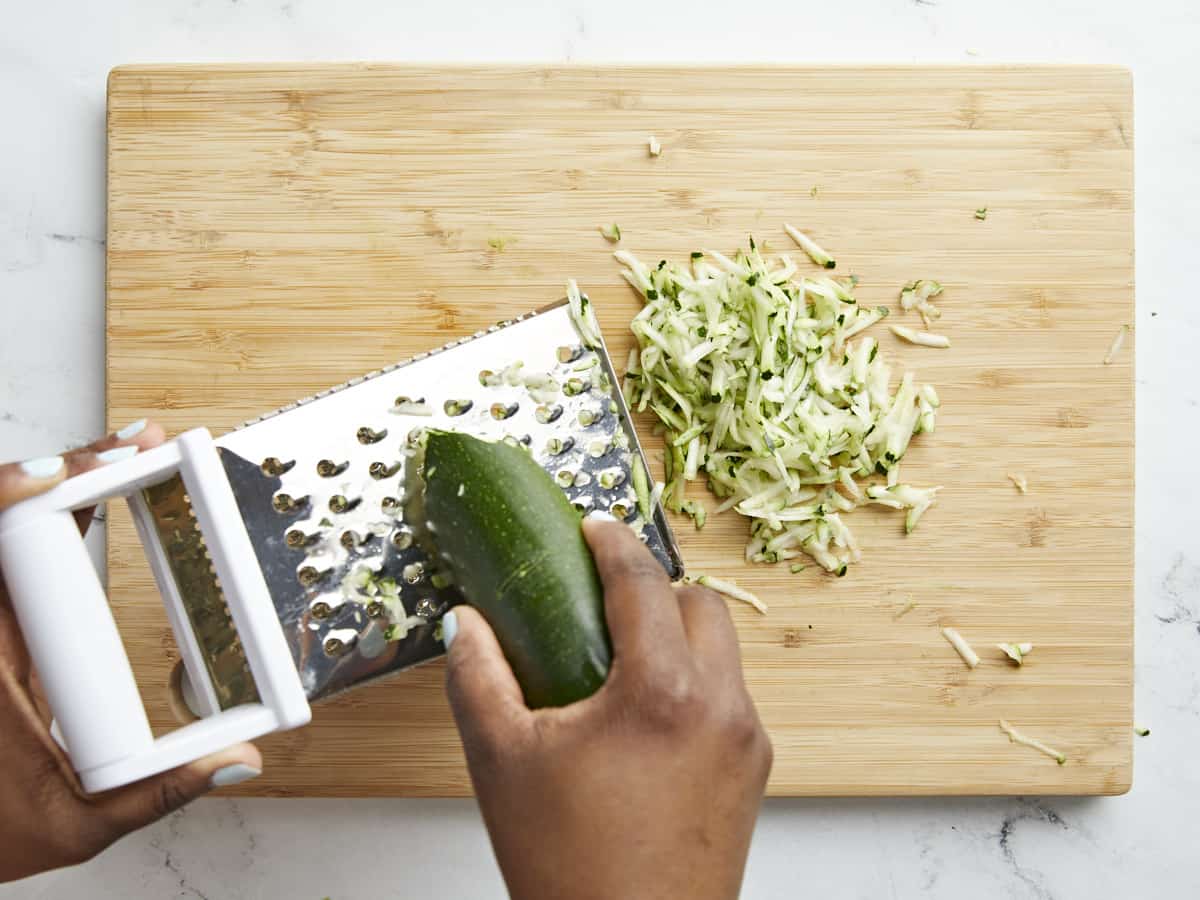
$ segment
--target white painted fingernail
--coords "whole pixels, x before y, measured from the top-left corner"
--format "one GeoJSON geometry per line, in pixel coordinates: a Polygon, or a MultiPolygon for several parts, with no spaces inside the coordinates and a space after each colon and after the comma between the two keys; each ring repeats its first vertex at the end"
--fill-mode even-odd
{"type": "Polygon", "coordinates": [[[52,718],[49,731],[51,736],[61,749],[69,753],[57,719],[52,718]]]}
{"type": "Polygon", "coordinates": [[[458,628],[456,613],[452,610],[445,613],[441,621],[442,625],[443,643],[448,651],[457,634],[458,628]]]}
{"type": "Polygon", "coordinates": [[[146,427],[148,423],[144,418],[134,422],[115,432],[115,436],[120,440],[127,440],[141,433],[146,427]]]}
{"type": "Polygon", "coordinates": [[[64,464],[63,456],[53,456],[28,460],[20,464],[21,469],[27,476],[37,479],[48,479],[56,476],[61,470],[64,464]]]}
{"type": "Polygon", "coordinates": [[[245,763],[239,763],[224,767],[213,773],[210,779],[210,783],[213,788],[217,788],[239,784],[257,777],[262,774],[261,770],[245,763]]]}
{"type": "Polygon", "coordinates": [[[594,521],[615,522],[618,520],[606,510],[594,509],[587,514],[586,518],[594,521]]]}
{"type": "Polygon", "coordinates": [[[101,452],[96,454],[96,459],[104,464],[111,464],[132,458],[139,452],[139,448],[135,445],[128,445],[101,452]]]}

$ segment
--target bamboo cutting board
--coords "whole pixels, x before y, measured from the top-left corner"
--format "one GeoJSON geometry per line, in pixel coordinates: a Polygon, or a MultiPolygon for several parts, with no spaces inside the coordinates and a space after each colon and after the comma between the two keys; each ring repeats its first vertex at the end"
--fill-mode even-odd
{"type": "MultiPolygon", "coordinates": [[[[618,222],[625,247],[652,261],[706,247],[732,252],[752,232],[761,243],[787,248],[781,222],[795,223],[836,254],[839,272],[860,275],[860,301],[893,304],[903,282],[923,276],[944,282],[939,329],[954,341],[949,351],[903,345],[877,326],[884,354],[936,385],[944,401],[936,435],[918,437],[905,462],[905,480],[946,486],[915,534],[904,537],[900,515],[865,509],[850,518],[866,552],[846,578],[741,563],[746,523],[727,513],[696,534],[685,519],[676,525],[689,568],[732,577],[770,602],[769,616],[735,606],[748,679],[777,751],[770,792],[777,795],[853,794],[1122,793],[1132,778],[1133,339],[1102,364],[1119,327],[1133,322],[1132,116],[1130,74],[1117,68],[419,68],[355,65],[281,67],[130,67],[109,79],[108,418],[114,428],[149,413],[175,432],[203,424],[218,433],[257,413],[560,297],[568,275],[590,292],[618,366],[632,343],[627,324],[640,303],[623,282],[596,227],[618,222]],[[1066,752],[1066,766],[1008,741],[996,725],[1000,717],[1066,752]],[[981,666],[969,672],[938,631],[953,624],[983,655],[981,666]],[[1021,670],[1007,664],[993,644],[1029,640],[1038,648],[1021,670]],[[1007,473],[1026,476],[1029,494],[1017,493],[1007,473]],[[649,134],[662,141],[662,157],[648,157],[649,134]]],[[[318,706],[312,726],[263,740],[267,772],[242,793],[331,796],[467,794],[470,790],[436,663],[318,706]]],[[[173,726],[163,689],[176,651],[128,518],[114,509],[110,560],[112,600],[156,730],[173,726]]]]}

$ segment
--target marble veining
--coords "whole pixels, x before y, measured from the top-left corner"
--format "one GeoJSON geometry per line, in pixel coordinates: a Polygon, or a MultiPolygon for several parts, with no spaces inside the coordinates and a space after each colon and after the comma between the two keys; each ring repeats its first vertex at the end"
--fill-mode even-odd
{"type": "MultiPolygon", "coordinates": [[[[1192,101],[1200,76],[1200,12],[1190,0],[1149,0],[1136,9],[1115,0],[1048,4],[1041,0],[866,0],[852,5],[765,0],[753,7],[706,11],[688,0],[579,2],[448,0],[435,4],[234,0],[118,0],[100,5],[77,0],[68,4],[10,4],[0,11],[0,106],[7,116],[0,164],[0,460],[38,455],[87,440],[103,428],[104,100],[106,71],[117,64],[159,61],[373,60],[563,62],[1115,62],[1135,71],[1138,281],[1137,356],[1136,708],[1151,736],[1137,740],[1133,791],[1123,798],[770,800],[764,807],[747,871],[746,898],[845,897],[1021,898],[1200,897],[1200,876],[1190,841],[1200,811],[1200,548],[1200,481],[1188,469],[1199,439],[1200,308],[1193,299],[1200,269],[1200,181],[1193,166],[1200,137],[1200,108],[1192,101]]],[[[473,802],[456,800],[241,800],[205,799],[122,841],[88,865],[0,888],[0,900],[101,897],[259,898],[503,897],[503,887],[473,802]]]]}

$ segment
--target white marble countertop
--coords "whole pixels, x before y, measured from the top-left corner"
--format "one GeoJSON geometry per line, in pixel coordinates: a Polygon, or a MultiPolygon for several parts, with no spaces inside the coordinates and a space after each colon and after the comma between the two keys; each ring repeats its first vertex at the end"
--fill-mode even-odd
{"type": "MultiPolygon", "coordinates": [[[[861,0],[856,4],[770,0],[706,16],[698,2],[475,2],[397,3],[384,0],[114,0],[104,3],[75,2],[7,4],[0,16],[0,214],[0,460],[44,453],[101,433],[103,418],[104,93],[106,72],[117,63],[164,61],[358,60],[445,61],[1115,62],[1133,67],[1136,93],[1138,286],[1137,689],[1138,719],[1154,732],[1138,742],[1133,791],[1121,799],[772,801],[767,803],[752,847],[745,897],[1200,897],[1192,834],[1200,815],[1200,632],[1200,492],[1200,481],[1185,474],[1200,434],[1200,309],[1192,292],[1200,274],[1200,105],[1200,9],[1190,0],[1145,0],[1135,6],[1116,0],[861,0]]],[[[0,888],[0,899],[85,897],[318,898],[504,896],[482,826],[472,801],[352,801],[207,799],[122,842],[88,865],[0,888]]]]}

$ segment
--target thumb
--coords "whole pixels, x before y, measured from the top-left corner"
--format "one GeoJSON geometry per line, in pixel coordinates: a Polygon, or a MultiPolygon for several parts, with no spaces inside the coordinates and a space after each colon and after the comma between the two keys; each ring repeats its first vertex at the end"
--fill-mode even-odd
{"type": "Polygon", "coordinates": [[[446,692],[468,755],[481,744],[485,747],[503,741],[505,736],[531,716],[519,685],[491,627],[478,611],[468,606],[459,605],[445,614],[442,621],[447,653],[446,692]]]}
{"type": "Polygon", "coordinates": [[[152,823],[216,788],[241,783],[262,773],[262,755],[252,743],[241,743],[178,768],[155,775],[138,782],[97,796],[93,802],[114,830],[113,840],[152,823]]]}

